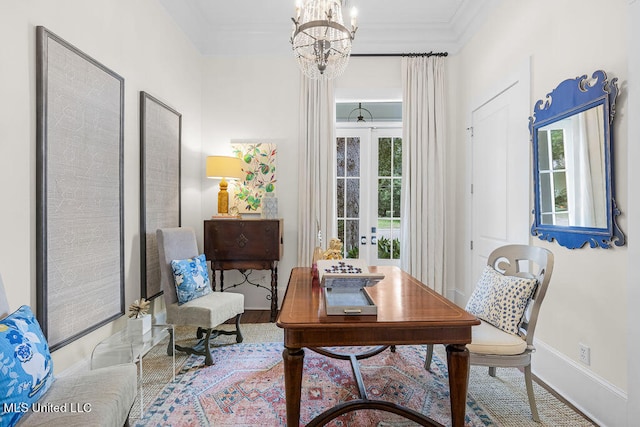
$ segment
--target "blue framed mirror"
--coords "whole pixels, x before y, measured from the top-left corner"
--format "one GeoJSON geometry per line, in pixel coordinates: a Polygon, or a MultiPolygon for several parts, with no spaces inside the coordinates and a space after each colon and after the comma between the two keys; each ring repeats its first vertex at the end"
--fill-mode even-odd
{"type": "Polygon", "coordinates": [[[555,240],[561,245],[571,249],[580,248],[588,244],[592,247],[610,248],[614,244],[619,247],[625,244],[625,238],[615,219],[621,214],[615,203],[612,158],[612,127],[615,114],[615,103],[618,92],[617,79],[608,80],[605,71],[597,70],[590,78],[586,75],[561,82],[545,99],[536,102],[533,114],[529,119],[529,128],[533,145],[534,201],[534,218],[530,233],[544,240],[551,241],[555,240]]]}

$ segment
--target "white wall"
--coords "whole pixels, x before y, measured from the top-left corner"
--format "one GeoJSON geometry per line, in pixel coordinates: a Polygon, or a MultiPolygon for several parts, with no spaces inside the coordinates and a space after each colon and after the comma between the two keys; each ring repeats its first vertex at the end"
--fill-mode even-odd
{"type": "MultiPolygon", "coordinates": [[[[2,100],[0,107],[0,196],[3,200],[0,210],[0,272],[3,277],[11,308],[26,304],[36,307],[35,253],[35,26],[42,25],[125,78],[124,204],[125,214],[125,307],[140,297],[139,191],[139,91],[147,91],[183,114],[183,194],[183,224],[190,225],[200,223],[201,58],[155,0],[114,0],[106,1],[68,0],[26,0],[22,1],[0,0],[0,37],[3,41],[0,81],[2,100]]],[[[53,353],[55,372],[59,372],[88,357],[98,341],[124,326],[124,317],[58,350],[53,353]]]]}
{"type": "MultiPolygon", "coordinates": [[[[637,42],[640,38],[640,26],[637,25],[640,20],[640,1],[630,0],[629,12],[627,22],[629,30],[627,40],[628,53],[629,57],[628,96],[629,102],[628,117],[640,117],[640,52],[637,48],[637,42]]],[[[640,312],[637,308],[640,300],[640,267],[637,262],[640,258],[640,243],[635,239],[631,238],[628,243],[628,261],[627,300],[628,325],[640,325],[640,312]]],[[[640,417],[640,364],[634,356],[628,358],[628,397],[627,426],[633,426],[640,417]]],[[[640,120],[629,120],[629,129],[628,140],[633,142],[628,144],[628,180],[631,184],[640,182],[640,170],[637,166],[640,162],[640,134],[640,120]]],[[[640,191],[629,191],[628,198],[628,235],[633,236],[637,235],[640,230],[640,191]]],[[[640,333],[637,327],[628,327],[626,354],[637,356],[640,352],[640,333]]]]}
{"type": "MultiPolygon", "coordinates": [[[[452,110],[458,119],[452,122],[459,153],[464,153],[466,117],[472,100],[490,89],[495,81],[509,74],[530,56],[531,60],[531,101],[542,99],[563,80],[602,69],[612,78],[617,77],[623,93],[618,99],[614,132],[615,137],[614,158],[617,202],[623,213],[618,221],[623,231],[628,232],[626,212],[628,208],[627,135],[628,114],[626,89],[627,69],[627,0],[608,1],[605,8],[598,0],[583,1],[578,8],[575,3],[543,0],[536,2],[501,2],[482,28],[459,54],[451,58],[451,67],[456,73],[456,105],[452,110]]],[[[627,355],[622,349],[627,337],[627,307],[622,303],[627,297],[628,247],[606,250],[589,248],[569,250],[555,243],[547,243],[532,237],[532,244],[547,247],[555,254],[555,268],[549,290],[541,311],[536,336],[540,343],[539,350],[534,357],[534,372],[596,419],[607,425],[620,425],[625,402],[628,384],[627,355]],[[591,366],[580,365],[578,361],[578,342],[591,346],[591,366]]],[[[466,188],[459,183],[456,194],[460,207],[465,199],[466,188]]],[[[457,217],[458,230],[466,229],[464,214],[457,217]]],[[[465,248],[464,236],[459,233],[456,241],[459,248],[465,248]]],[[[459,156],[458,170],[464,170],[464,156],[459,156]]],[[[456,289],[464,291],[464,283],[457,282],[456,289]]]]}
{"type": "MultiPolygon", "coordinates": [[[[214,154],[231,155],[231,143],[248,142],[264,142],[275,143],[277,147],[276,164],[276,195],[278,199],[278,214],[284,221],[284,255],[279,264],[278,301],[282,301],[291,270],[297,261],[298,145],[298,97],[300,77],[293,56],[274,58],[208,58],[204,60],[202,151],[201,164],[205,162],[206,156],[214,154]]],[[[198,230],[203,230],[203,220],[217,213],[218,180],[209,180],[201,174],[202,194],[201,219],[198,230]]],[[[232,290],[245,294],[245,309],[268,309],[271,303],[265,297],[269,294],[266,290],[245,284],[232,290]]],[[[252,272],[251,279],[268,287],[270,282],[269,271],[252,272]]],[[[225,272],[225,285],[238,283],[242,277],[235,271],[225,272]]]]}

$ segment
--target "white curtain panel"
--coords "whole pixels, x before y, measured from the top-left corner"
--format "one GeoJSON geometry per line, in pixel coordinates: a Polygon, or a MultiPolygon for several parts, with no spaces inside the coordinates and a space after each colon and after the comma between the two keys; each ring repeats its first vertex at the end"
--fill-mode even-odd
{"type": "Polygon", "coordinates": [[[298,247],[298,266],[311,266],[313,249],[318,245],[318,230],[322,236],[323,249],[329,239],[336,236],[336,226],[335,189],[334,178],[335,174],[334,125],[335,119],[334,90],[332,81],[311,80],[303,75],[301,77],[299,119],[299,182],[298,247]]]}
{"type": "Polygon", "coordinates": [[[403,57],[402,62],[403,102],[403,167],[402,212],[403,217],[401,239],[402,269],[420,280],[442,295],[445,290],[445,265],[444,261],[446,220],[445,203],[446,186],[445,179],[445,153],[446,135],[444,57],[432,56],[430,57],[403,57]]]}

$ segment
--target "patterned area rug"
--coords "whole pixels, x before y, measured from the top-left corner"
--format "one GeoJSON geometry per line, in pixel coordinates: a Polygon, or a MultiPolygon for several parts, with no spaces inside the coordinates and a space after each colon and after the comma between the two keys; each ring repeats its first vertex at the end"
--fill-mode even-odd
{"type": "MultiPolygon", "coordinates": [[[[140,417],[140,402],[137,398],[130,416],[131,426],[284,426],[285,407],[283,385],[282,345],[283,333],[275,324],[243,324],[244,344],[237,345],[231,335],[218,337],[219,348],[214,351],[215,366],[204,368],[203,357],[190,357],[183,353],[176,353],[176,381],[172,382],[171,358],[166,355],[166,341],[153,348],[145,357],[143,362],[144,418],[140,417]],[[256,418],[254,411],[262,410],[256,418]]],[[[594,425],[534,382],[534,387],[541,423],[536,423],[531,418],[523,374],[516,369],[499,369],[496,377],[487,376],[487,368],[471,366],[467,413],[467,426],[489,425],[515,427],[586,427],[594,425]]],[[[439,345],[434,348],[436,356],[430,372],[423,370],[424,351],[420,347],[400,346],[395,355],[387,351],[363,363],[362,371],[370,398],[383,399],[382,393],[415,408],[421,406],[423,411],[448,426],[449,405],[444,346],[439,345]],[[379,375],[376,366],[382,366],[379,375]]],[[[351,399],[355,394],[355,384],[348,362],[329,359],[307,350],[305,360],[303,399],[303,423],[341,399],[351,399]]],[[[345,427],[358,426],[401,427],[416,426],[413,422],[383,412],[359,411],[345,416],[332,424],[345,427]]],[[[178,342],[183,345],[193,344],[193,328],[180,327],[175,330],[178,342]]]]}
{"type": "MultiPolygon", "coordinates": [[[[286,426],[286,415],[282,355],[283,343],[257,343],[227,346],[216,350],[217,365],[202,368],[202,357],[189,357],[175,383],[168,384],[146,411],[145,418],[135,425],[210,426],[286,426]]],[[[361,370],[369,398],[390,401],[414,409],[447,426],[450,418],[449,391],[445,365],[439,359],[434,360],[433,372],[424,371],[423,365],[425,350],[424,346],[399,346],[394,354],[388,350],[374,357],[361,361],[361,370]]],[[[349,362],[328,358],[306,349],[305,353],[301,408],[301,423],[306,424],[323,411],[343,402],[358,398],[357,388],[349,362]]],[[[398,426],[415,425],[399,416],[381,411],[367,410],[345,414],[332,421],[329,426],[398,426]]],[[[466,426],[492,426],[496,423],[478,406],[473,398],[468,398],[466,426]]]]}

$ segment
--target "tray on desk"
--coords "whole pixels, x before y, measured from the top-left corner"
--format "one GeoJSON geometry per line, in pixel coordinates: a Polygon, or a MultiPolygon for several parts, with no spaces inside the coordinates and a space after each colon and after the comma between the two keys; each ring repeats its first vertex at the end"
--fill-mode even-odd
{"type": "Polygon", "coordinates": [[[329,315],[377,315],[377,307],[364,288],[351,289],[349,288],[325,288],[323,290],[326,314],[329,315]]]}

